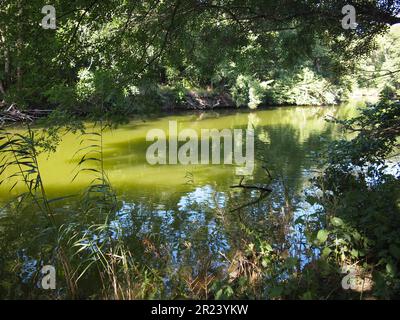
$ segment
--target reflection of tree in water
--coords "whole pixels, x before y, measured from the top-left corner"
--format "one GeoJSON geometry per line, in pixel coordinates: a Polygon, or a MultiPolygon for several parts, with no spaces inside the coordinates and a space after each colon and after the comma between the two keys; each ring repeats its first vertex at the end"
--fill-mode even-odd
{"type": "MultiPolygon", "coordinates": [[[[304,142],[299,140],[299,131],[288,125],[284,126],[277,126],[258,128],[257,133],[260,138],[257,147],[258,160],[256,171],[253,178],[246,184],[261,185],[267,183],[272,190],[268,197],[260,197],[262,190],[251,190],[243,188],[239,191],[231,191],[227,199],[224,218],[224,230],[229,233],[231,256],[241,255],[246,245],[255,243],[261,239],[271,245],[281,259],[285,259],[292,255],[300,256],[298,244],[294,241],[300,240],[294,237],[294,216],[300,201],[300,195],[312,173],[312,169],[318,165],[317,154],[321,152],[326,144],[320,142],[324,140],[330,141],[332,132],[329,127],[321,134],[310,134],[304,142]],[[247,206],[241,206],[242,203],[251,203],[247,206]],[[248,198],[256,199],[253,204],[248,198]],[[270,174],[273,180],[268,180],[270,174]]],[[[296,268],[301,268],[299,260],[296,268]]]]}
{"type": "MultiPolygon", "coordinates": [[[[255,283],[258,278],[256,271],[260,273],[260,248],[254,249],[251,244],[267,243],[272,246],[278,259],[288,257],[292,252],[293,243],[291,237],[294,213],[298,204],[298,195],[307,180],[308,170],[316,164],[311,156],[322,149],[321,137],[329,140],[331,132],[328,127],[323,133],[310,134],[302,141],[300,132],[290,125],[272,125],[261,127],[256,118],[249,116],[249,124],[256,128],[257,142],[256,151],[257,159],[255,172],[252,178],[246,178],[243,185],[266,185],[273,190],[266,198],[248,205],[253,200],[259,199],[260,189],[229,188],[228,181],[194,188],[192,192],[180,194],[171,192],[148,194],[127,199],[115,214],[111,215],[109,224],[115,232],[111,235],[123,241],[127,249],[133,256],[136,263],[155,270],[165,281],[165,290],[178,296],[184,292],[189,296],[204,298],[209,297],[210,287],[216,280],[226,278],[233,279],[244,273],[255,283]],[[273,178],[270,182],[268,171],[273,178]]],[[[94,215],[59,217],[69,223],[78,222],[84,225],[100,223],[104,220],[104,216],[94,215]]],[[[36,246],[20,243],[14,238],[15,245],[9,248],[31,248],[27,253],[32,257],[40,256],[40,243],[36,246]]],[[[25,223],[19,223],[19,228],[26,228],[26,233],[31,239],[35,233],[32,227],[32,220],[25,223]]],[[[10,235],[22,234],[10,228],[10,235]]]]}

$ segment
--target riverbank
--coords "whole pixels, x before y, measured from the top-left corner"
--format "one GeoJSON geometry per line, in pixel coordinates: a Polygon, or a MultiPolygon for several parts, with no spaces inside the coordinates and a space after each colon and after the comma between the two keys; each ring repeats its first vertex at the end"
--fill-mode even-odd
{"type": "MultiPolygon", "coordinates": [[[[150,108],[147,110],[126,109],[121,111],[119,115],[114,114],[112,111],[108,113],[109,110],[105,110],[105,113],[94,115],[88,112],[70,112],[70,115],[77,119],[86,120],[91,120],[99,118],[105,114],[110,115],[110,118],[116,118],[116,122],[120,122],[117,118],[123,117],[124,120],[139,117],[145,119],[149,117],[171,115],[175,114],[178,115],[190,112],[198,113],[200,118],[204,117],[205,113],[221,112],[226,111],[246,111],[250,112],[254,110],[245,105],[237,105],[229,94],[225,93],[202,93],[190,91],[179,103],[167,96],[162,99],[165,102],[158,108],[150,108]]],[[[14,103],[8,106],[4,102],[1,106],[3,110],[0,110],[0,126],[8,124],[12,124],[28,122],[33,122],[47,117],[59,109],[40,109],[36,108],[28,110],[20,108],[14,103]]],[[[280,107],[305,107],[308,105],[296,105],[287,103],[285,104],[262,104],[257,106],[257,110],[265,110],[280,107]]]]}
{"type": "Polygon", "coordinates": [[[127,104],[126,108],[115,110],[110,109],[107,105],[103,106],[104,112],[92,114],[90,111],[83,108],[77,108],[60,111],[60,107],[48,106],[41,108],[20,108],[13,102],[10,106],[3,101],[0,104],[0,126],[7,124],[29,122],[33,122],[47,117],[56,111],[64,118],[72,117],[79,120],[95,120],[100,118],[106,114],[108,118],[115,119],[115,122],[126,122],[127,119],[145,119],[160,116],[179,115],[191,112],[199,115],[199,120],[214,112],[234,111],[249,112],[256,110],[265,110],[284,107],[299,107],[332,106],[345,103],[362,102],[376,103],[379,98],[379,89],[358,89],[349,94],[348,99],[332,104],[319,104],[315,105],[299,104],[295,104],[287,102],[279,103],[269,103],[265,101],[261,103],[254,109],[245,104],[237,104],[231,95],[226,92],[219,92],[211,89],[205,90],[186,90],[179,100],[171,89],[164,88],[157,93],[158,101],[157,107],[141,108],[136,108],[134,104],[127,104]]]}

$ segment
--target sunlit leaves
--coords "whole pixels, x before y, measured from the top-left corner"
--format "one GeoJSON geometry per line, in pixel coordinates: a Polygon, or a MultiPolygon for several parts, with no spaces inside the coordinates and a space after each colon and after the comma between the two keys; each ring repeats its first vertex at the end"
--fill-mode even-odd
{"type": "Polygon", "coordinates": [[[317,240],[322,244],[326,242],[328,238],[329,234],[330,233],[326,230],[320,230],[317,235],[317,240]]]}

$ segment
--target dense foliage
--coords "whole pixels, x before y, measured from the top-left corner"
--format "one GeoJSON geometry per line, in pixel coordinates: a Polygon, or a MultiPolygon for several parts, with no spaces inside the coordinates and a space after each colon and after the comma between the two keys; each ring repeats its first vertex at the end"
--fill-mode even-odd
{"type": "Polygon", "coordinates": [[[373,279],[374,285],[373,293],[376,297],[385,298],[398,298],[400,293],[399,281],[400,277],[399,271],[400,253],[399,238],[400,216],[399,205],[400,193],[400,168],[396,157],[399,151],[400,117],[400,103],[384,100],[379,103],[362,110],[360,116],[347,121],[339,121],[347,131],[354,132],[355,136],[350,140],[341,140],[334,143],[329,151],[328,166],[321,177],[317,178],[315,182],[320,191],[319,198],[312,200],[320,205],[320,214],[323,214],[322,226],[326,234],[322,254],[323,258],[335,263],[342,267],[343,265],[356,267],[357,274],[365,278],[373,279]]]}

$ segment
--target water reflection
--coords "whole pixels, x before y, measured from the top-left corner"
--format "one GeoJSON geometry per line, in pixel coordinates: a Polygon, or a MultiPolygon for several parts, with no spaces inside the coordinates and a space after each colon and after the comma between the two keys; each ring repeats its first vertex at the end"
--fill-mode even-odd
{"type": "MultiPolygon", "coordinates": [[[[227,259],[243,246],[244,230],[250,230],[269,242],[282,254],[293,255],[303,250],[304,232],[300,225],[294,226],[292,222],[315,210],[305,202],[302,192],[318,168],[320,154],[328,143],[340,134],[333,126],[324,121],[325,116],[348,117],[355,110],[350,107],[291,107],[247,113],[229,113],[213,114],[209,117],[189,115],[162,118],[142,123],[133,123],[105,133],[104,165],[110,180],[118,195],[119,207],[111,221],[114,237],[124,238],[138,259],[148,263],[150,258],[159,258],[156,267],[170,269],[172,273],[187,273],[197,275],[213,270],[221,270],[221,266],[227,265],[227,259]],[[145,140],[146,132],[152,128],[166,129],[170,120],[177,120],[182,128],[205,129],[241,128],[254,127],[256,131],[256,165],[254,174],[244,181],[248,184],[267,184],[272,190],[270,195],[259,202],[260,192],[256,190],[249,191],[229,188],[238,183],[239,177],[235,176],[235,167],[230,165],[170,166],[149,166],[145,160],[145,152],[148,145],[145,140]],[[243,203],[253,203],[242,208],[243,203]]],[[[43,247],[30,245],[29,240],[37,235],[37,230],[43,227],[33,211],[26,207],[10,220],[9,215],[15,213],[15,207],[2,207],[0,225],[3,233],[2,239],[10,245],[2,250],[3,264],[13,257],[13,252],[23,253],[24,279],[34,276],[31,269],[38,264],[43,247]]],[[[67,194],[79,194],[91,179],[88,174],[71,183],[72,172],[77,160],[70,160],[78,145],[78,137],[69,134],[65,136],[57,152],[49,157],[42,156],[40,163],[47,192],[53,197],[67,194]]],[[[62,215],[58,218],[63,224],[85,222],[102,223],[104,217],[62,215]]],[[[22,190],[17,188],[10,194],[4,184],[0,190],[1,199],[4,203],[22,190]]],[[[67,200],[58,206],[60,210],[72,206],[74,200],[67,200]]],[[[166,280],[166,286],[173,287],[173,276],[166,280]]]]}

